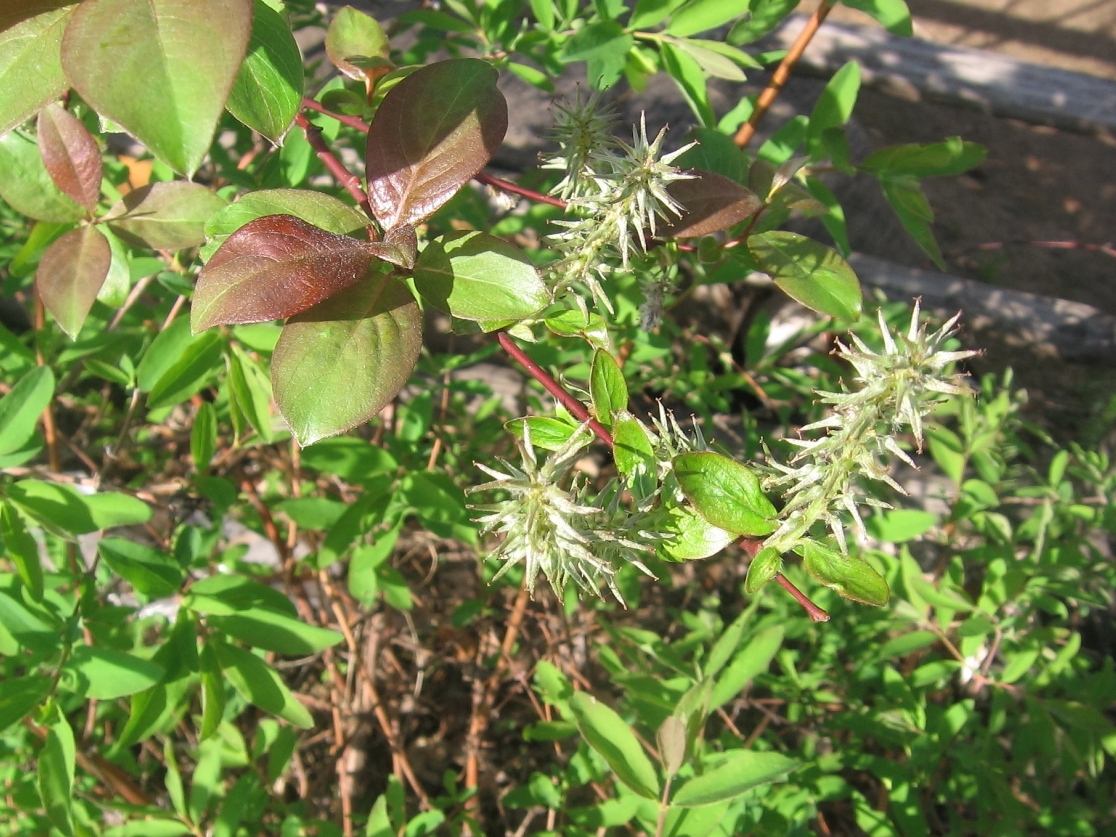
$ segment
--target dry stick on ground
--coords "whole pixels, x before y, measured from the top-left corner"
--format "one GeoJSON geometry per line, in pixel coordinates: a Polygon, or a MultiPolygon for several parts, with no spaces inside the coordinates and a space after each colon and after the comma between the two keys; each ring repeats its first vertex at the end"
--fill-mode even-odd
{"type": "Polygon", "coordinates": [[[774,103],[788,79],[794,66],[798,61],[833,6],[833,0],[823,0],[808,20],[803,29],[773,74],[770,81],[757,100],[755,108],[748,121],[739,130],[733,139],[736,145],[742,148],[748,145],[771,105],[774,103]]]}

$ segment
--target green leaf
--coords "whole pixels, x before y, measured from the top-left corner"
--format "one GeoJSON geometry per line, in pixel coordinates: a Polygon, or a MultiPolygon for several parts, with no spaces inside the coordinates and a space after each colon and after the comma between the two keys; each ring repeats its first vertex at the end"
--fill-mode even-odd
{"type": "Polygon", "coordinates": [[[672,45],[692,58],[707,76],[735,82],[744,82],[747,78],[738,63],[728,56],[722,53],[723,50],[732,50],[747,59],[747,54],[714,41],[683,39],[671,41],[672,45]],[[717,48],[710,48],[713,44],[717,48]]]}
{"type": "Polygon", "coordinates": [[[85,212],[81,206],[63,193],[54,183],[43,162],[37,141],[20,130],[14,130],[0,137],[0,198],[21,214],[38,220],[62,223],[74,223],[85,217],[85,212]]]}
{"type": "Polygon", "coordinates": [[[106,528],[147,522],[151,516],[151,508],[136,498],[116,492],[103,492],[85,496],[70,486],[50,483],[33,479],[25,479],[11,486],[8,493],[9,498],[39,521],[49,526],[54,526],[72,534],[84,534],[106,528]]]}
{"type": "Polygon", "coordinates": [[[660,792],[660,784],[654,768],[633,731],[616,712],[585,692],[577,692],[570,698],[569,705],[580,733],[592,749],[600,755],[614,772],[618,779],[637,794],[651,800],[658,800],[660,792]]]}
{"type": "Polygon", "coordinates": [[[39,675],[26,675],[22,677],[7,679],[2,690],[0,688],[0,734],[18,723],[45,700],[50,693],[53,683],[50,677],[39,675]]]}
{"type": "Polygon", "coordinates": [[[683,38],[719,27],[747,12],[744,3],[725,2],[725,0],[692,0],[671,16],[670,24],[666,28],[667,33],[676,37],[683,38]]]}
{"type": "Polygon", "coordinates": [[[369,15],[346,5],[338,11],[327,30],[325,48],[330,59],[340,71],[351,78],[358,79],[374,78],[393,67],[390,58],[390,42],[379,23],[369,15]]]}
{"type": "Polygon", "coordinates": [[[76,9],[63,37],[62,64],[69,82],[97,112],[124,127],[172,169],[192,177],[206,155],[229,94],[245,56],[251,30],[252,0],[151,0],[137,5],[133,0],[87,0],[76,9]]]}
{"type": "Polygon", "coordinates": [[[774,782],[800,765],[799,761],[774,752],[757,752],[746,750],[737,750],[732,752],[715,768],[688,780],[678,789],[671,801],[672,806],[693,807],[713,804],[721,801],[733,799],[753,788],[774,782]]]}
{"type": "Polygon", "coordinates": [[[98,551],[108,567],[132,586],[136,592],[148,599],[157,599],[170,596],[178,592],[186,573],[171,554],[124,538],[102,538],[97,545],[98,551]]]}
{"type": "Polygon", "coordinates": [[[75,647],[63,669],[63,682],[72,677],[76,682],[73,691],[87,698],[101,700],[113,700],[143,691],[160,681],[165,670],[158,664],[115,649],[83,645],[75,647]]]}
{"type": "Polygon", "coordinates": [[[886,147],[872,154],[861,164],[861,168],[881,176],[897,177],[906,176],[918,178],[932,176],[953,176],[964,172],[980,164],[986,156],[987,149],[976,143],[962,141],[960,137],[952,137],[941,142],[925,144],[905,144],[886,147]]]}
{"type": "Polygon", "coordinates": [[[754,42],[775,29],[799,4],[799,0],[752,0],[748,16],[739,21],[732,27],[726,40],[730,44],[737,46],[754,42]]]}
{"type": "Polygon", "coordinates": [[[619,364],[612,355],[598,349],[594,354],[590,372],[590,390],[595,417],[606,427],[612,428],[614,417],[627,410],[629,397],[627,384],[619,364]]]}
{"type": "Polygon", "coordinates": [[[197,246],[205,241],[205,225],[209,218],[226,207],[228,201],[201,184],[180,181],[154,183],[128,192],[102,219],[123,239],[134,246],[142,248],[174,250],[197,246]]]}
{"type": "Polygon", "coordinates": [[[627,478],[637,475],[646,477],[653,481],[657,475],[657,462],[653,447],[643,426],[635,419],[629,416],[618,419],[612,428],[614,445],[613,449],[617,467],[621,475],[627,478]]]}
{"type": "Polygon", "coordinates": [[[303,61],[289,25],[282,15],[263,0],[255,0],[250,39],[245,60],[230,91],[226,107],[239,121],[273,141],[279,140],[291,125],[300,106],[304,85],[303,61]]]}
{"type": "Polygon", "coordinates": [[[916,539],[928,532],[938,523],[938,515],[927,511],[916,509],[893,509],[879,512],[866,521],[866,527],[873,538],[889,543],[902,543],[916,539]]]}
{"type": "Polygon", "coordinates": [[[296,618],[269,609],[256,607],[245,609],[235,614],[207,616],[207,623],[225,633],[254,647],[295,656],[314,654],[337,644],[343,640],[343,636],[338,632],[305,623],[296,618]]]}
{"type": "Polygon", "coordinates": [[[272,357],[272,381],[277,405],[299,443],[304,446],[330,435],[338,434],[374,417],[398,393],[409,377],[421,348],[421,314],[408,289],[390,276],[375,275],[288,321],[272,357]]]}
{"type": "Polygon", "coordinates": [[[761,550],[752,560],[749,566],[744,585],[745,592],[753,596],[767,583],[772,580],[782,567],[782,556],[777,550],[770,548],[761,550]]]}
{"type": "Polygon", "coordinates": [[[187,343],[181,353],[158,379],[148,392],[148,408],[155,409],[180,403],[201,390],[220,370],[220,362],[224,340],[219,332],[211,332],[196,336],[187,343]]]}
{"type": "Polygon", "coordinates": [[[216,732],[222,721],[226,702],[225,682],[219,660],[211,642],[206,641],[199,653],[199,672],[201,687],[202,719],[198,734],[200,740],[206,740],[216,732]]]}
{"type": "Polygon", "coordinates": [[[224,574],[207,577],[193,584],[181,603],[184,607],[201,614],[222,615],[234,614],[248,609],[261,608],[296,618],[297,611],[290,599],[278,590],[242,575],[224,574]]]}
{"type": "Polygon", "coordinates": [[[913,25],[910,12],[904,0],[841,0],[842,5],[859,10],[869,15],[893,34],[903,37],[909,37],[913,35],[913,25]]]}
{"type": "Polygon", "coordinates": [[[720,454],[709,452],[694,452],[678,455],[672,461],[674,473],[683,492],[699,515],[713,525],[739,535],[760,536],[774,531],[774,507],[762,492],[758,478],[746,466],[720,454]]]}
{"type": "Polygon", "coordinates": [[[76,339],[105,281],[111,266],[112,254],[109,242],[99,230],[92,226],[83,226],[66,233],[51,244],[43,254],[36,272],[36,290],[45,307],[57,321],[60,328],[72,339],[76,339]]]}
{"type": "Polygon", "coordinates": [[[823,140],[823,135],[826,131],[843,127],[847,124],[855,105],[860,86],[860,65],[855,61],[849,61],[836,72],[825,86],[810,115],[806,141],[808,150],[812,157],[819,159],[826,156],[823,140]]]}
{"type": "Polygon", "coordinates": [[[820,583],[837,591],[842,597],[865,604],[883,606],[890,599],[890,591],[884,578],[864,560],[843,554],[816,543],[808,542],[794,550],[803,557],[803,565],[809,575],[820,583]]]}
{"type": "Polygon", "coordinates": [[[577,31],[566,43],[558,58],[563,62],[568,63],[583,61],[587,63],[587,73],[590,84],[596,89],[605,90],[613,86],[622,74],[629,54],[635,43],[633,36],[627,33],[619,23],[613,20],[603,20],[588,25],[577,31]]]}
{"type": "Polygon", "coordinates": [[[366,168],[369,202],[375,218],[385,230],[422,222],[443,205],[486,164],[503,140],[507,127],[507,103],[496,86],[497,72],[489,63],[476,59],[455,59],[431,64],[407,76],[386,94],[367,133],[366,168]]]}
{"type": "Polygon", "coordinates": [[[357,547],[354,551],[348,568],[348,589],[352,596],[365,607],[371,607],[375,604],[379,589],[378,576],[377,571],[391,555],[395,547],[401,528],[398,526],[378,537],[373,543],[357,547]]]}
{"type": "Polygon", "coordinates": [[[750,236],[747,241],[748,249],[762,270],[770,275],[776,283],[787,295],[819,313],[848,321],[856,321],[861,314],[862,296],[859,281],[851,268],[837,252],[800,234],[783,231],[773,231],[750,236]]]}
{"type": "Polygon", "coordinates": [[[270,380],[266,372],[256,360],[234,345],[227,357],[228,372],[227,383],[229,388],[230,398],[265,442],[272,442],[275,437],[271,407],[272,396],[270,380]]]}
{"type": "Polygon", "coordinates": [[[906,175],[896,177],[888,176],[881,179],[881,186],[885,196],[903,227],[919,246],[934,262],[940,269],[945,270],[945,263],[931,226],[934,219],[934,213],[916,177],[906,175]]]}
{"type": "Polygon", "coordinates": [[[200,474],[208,470],[216,450],[217,440],[217,417],[215,407],[209,402],[203,402],[199,407],[195,415],[191,434],[190,445],[191,455],[196,471],[200,474]]]}
{"type": "Polygon", "coordinates": [[[0,455],[11,454],[23,448],[33,437],[38,420],[54,396],[55,379],[49,367],[38,365],[25,374],[0,401],[0,455]]]}
{"type": "Polygon", "coordinates": [[[661,556],[668,560],[677,562],[702,559],[714,555],[735,540],[737,536],[710,523],[698,514],[696,510],[688,506],[679,506],[668,509],[669,523],[665,524],[666,531],[672,532],[673,537],[659,544],[658,549],[661,556]]]}
{"type": "Polygon", "coordinates": [[[505,422],[505,429],[521,438],[525,437],[526,429],[529,428],[532,445],[537,449],[555,451],[565,445],[578,430],[578,425],[552,417],[544,416],[532,416],[513,420],[505,422]]]}
{"type": "Polygon", "coordinates": [[[713,687],[710,705],[711,710],[719,708],[734,698],[757,676],[766,671],[782,644],[784,637],[784,629],[782,625],[773,625],[759,632],[745,645],[738,649],[713,687]]]}
{"type": "Polygon", "coordinates": [[[72,797],[75,767],[75,743],[72,729],[64,716],[56,707],[52,709],[52,717],[47,726],[47,734],[41,751],[38,757],[38,787],[44,808],[51,823],[67,837],[73,837],[72,797]]]}
{"type": "Polygon", "coordinates": [[[389,452],[369,444],[366,440],[346,437],[322,441],[302,453],[302,466],[323,473],[337,476],[347,481],[358,484],[376,480],[387,474],[393,474],[400,465],[389,452]]]}
{"type": "Polygon", "coordinates": [[[31,599],[37,602],[42,600],[44,590],[42,567],[37,543],[27,530],[20,515],[12,505],[5,501],[0,501],[0,535],[6,556],[14,565],[21,581],[26,588],[31,599]]]}
{"type": "Polygon", "coordinates": [[[37,122],[37,136],[44,165],[52,179],[62,192],[91,212],[95,209],[99,202],[101,193],[102,165],[100,148],[83,123],[59,105],[52,103],[40,112],[37,122]]]}
{"type": "Polygon", "coordinates": [[[45,105],[61,96],[68,87],[61,65],[60,47],[63,34],[74,8],[56,8],[28,18],[9,27],[0,22],[0,136],[23,123],[45,105]]]}
{"type": "Polygon", "coordinates": [[[277,672],[253,653],[224,643],[215,643],[216,655],[224,673],[238,693],[255,706],[286,720],[298,727],[305,729],[312,728],[314,724],[312,716],[283,683],[277,672]]]}
{"type": "Polygon", "coordinates": [[[540,311],[550,300],[549,293],[529,259],[517,247],[486,233],[475,231],[453,233],[428,243],[415,264],[414,278],[416,289],[430,304],[460,319],[478,321],[519,320],[540,311]]]}
{"type": "Polygon", "coordinates": [[[684,0],[637,0],[628,22],[628,30],[647,30],[659,24],[669,16],[673,10],[681,5],[684,0]]]}
{"type": "Polygon", "coordinates": [[[688,104],[702,126],[710,128],[716,124],[716,117],[709,99],[706,73],[692,56],[669,42],[663,41],[660,45],[664,68],[677,84],[688,104]]]}

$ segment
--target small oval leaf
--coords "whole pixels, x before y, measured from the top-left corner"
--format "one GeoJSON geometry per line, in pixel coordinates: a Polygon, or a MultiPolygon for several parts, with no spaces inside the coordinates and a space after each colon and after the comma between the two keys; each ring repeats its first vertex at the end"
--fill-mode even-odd
{"type": "Polygon", "coordinates": [[[180,181],[154,183],[128,192],[103,218],[117,235],[134,246],[153,249],[178,250],[199,245],[205,241],[205,226],[210,217],[227,206],[226,200],[202,184],[180,181]]]}
{"type": "Polygon", "coordinates": [[[304,86],[304,70],[302,58],[290,27],[282,15],[263,0],[255,0],[251,32],[246,56],[228,97],[227,108],[239,121],[272,141],[276,141],[286,133],[299,109],[304,86]]]}
{"type": "Polygon", "coordinates": [[[659,780],[655,770],[633,731],[616,712],[585,692],[575,692],[570,699],[569,706],[579,730],[586,741],[605,761],[615,773],[618,779],[636,793],[648,799],[658,800],[660,792],[659,780]]]}
{"type": "Polygon", "coordinates": [[[611,354],[598,349],[594,354],[590,372],[590,392],[595,416],[605,427],[612,428],[614,415],[627,410],[629,395],[627,384],[619,364],[611,354]]]}
{"type": "Polygon", "coordinates": [[[865,560],[844,554],[814,542],[807,542],[795,550],[803,559],[803,565],[808,574],[819,583],[835,590],[843,597],[861,603],[876,606],[883,606],[889,601],[890,593],[886,580],[865,560]]]}
{"type": "Polygon", "coordinates": [[[756,214],[763,207],[763,202],[755,193],[725,176],[711,172],[691,169],[692,179],[673,181],[667,189],[683,208],[681,217],[672,219],[657,230],[661,236],[681,238],[702,236],[726,229],[756,214]]]}
{"type": "Polygon", "coordinates": [[[37,122],[37,132],[42,160],[54,183],[69,197],[91,212],[99,203],[102,172],[101,154],[98,145],[83,123],[59,105],[51,104],[40,112],[37,122]]]}
{"type": "Polygon", "coordinates": [[[718,553],[736,538],[734,534],[710,523],[699,515],[691,506],[678,506],[668,509],[669,522],[666,526],[667,530],[673,533],[673,537],[659,544],[659,553],[664,559],[677,562],[703,559],[718,553]]]}
{"type": "Polygon", "coordinates": [[[379,23],[364,12],[345,6],[337,12],[327,31],[325,47],[328,56],[337,68],[348,77],[356,79],[375,78],[395,67],[390,60],[390,42],[379,23]]]}
{"type": "MultiPolygon", "coordinates": [[[[73,11],[72,7],[50,9],[12,24],[9,18],[0,22],[0,136],[33,116],[40,108],[62,95],[68,87],[62,68],[60,53],[63,33],[73,11]]],[[[14,11],[14,8],[4,8],[4,12],[14,11]]]]}
{"type": "Polygon", "coordinates": [[[384,229],[421,222],[443,205],[484,166],[502,142],[508,123],[507,102],[496,86],[497,72],[489,63],[478,59],[455,59],[428,65],[404,78],[383,98],[367,137],[366,169],[370,208],[384,229]]]}
{"type": "Polygon", "coordinates": [[[681,454],[673,459],[673,469],[682,490],[699,515],[714,525],[740,535],[759,536],[774,531],[774,507],[761,490],[759,480],[746,466],[720,454],[706,451],[681,454]]]}
{"type": "Polygon", "coordinates": [[[837,252],[803,235],[785,231],[772,231],[748,237],[747,246],[762,271],[768,273],[779,287],[793,299],[822,314],[849,321],[855,321],[860,317],[862,301],[860,284],[853,270],[837,252]]]}
{"type": "Polygon", "coordinates": [[[350,237],[329,233],[292,216],[272,215],[249,222],[230,236],[200,273],[192,302],[191,328],[196,333],[218,324],[262,322],[289,317],[304,311],[349,287],[365,276],[374,257],[368,252],[366,243],[350,237]]]}
{"type": "Polygon", "coordinates": [[[75,339],[90,311],[108,273],[112,257],[109,241],[93,226],[84,226],[68,232],[51,244],[43,254],[36,273],[36,289],[44,305],[70,339],[75,339]]]}

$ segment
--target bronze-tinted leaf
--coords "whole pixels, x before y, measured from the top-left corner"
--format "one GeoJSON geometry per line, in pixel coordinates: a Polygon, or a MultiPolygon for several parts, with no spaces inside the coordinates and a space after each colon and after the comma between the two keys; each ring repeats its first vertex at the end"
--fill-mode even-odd
{"type": "Polygon", "coordinates": [[[75,339],[85,320],[108,273],[111,261],[111,250],[108,240],[94,226],[85,226],[69,231],[51,244],[43,254],[36,272],[36,289],[45,306],[66,334],[75,339]]]}
{"type": "Polygon", "coordinates": [[[763,204],[759,197],[749,189],[724,176],[711,172],[691,169],[692,179],[675,181],[669,185],[668,191],[684,208],[682,216],[656,230],[660,236],[681,238],[704,236],[730,227],[750,217],[760,210],[763,204]]]}
{"type": "Polygon", "coordinates": [[[111,208],[103,218],[120,237],[136,246],[155,249],[176,250],[199,245],[205,241],[205,225],[209,218],[227,206],[226,200],[201,184],[179,181],[154,183],[129,192],[111,208]]]}
{"type": "Polygon", "coordinates": [[[421,313],[409,290],[397,280],[383,273],[365,280],[292,319],[284,327],[272,358],[272,384],[277,405],[301,446],[351,428],[374,417],[399,391],[409,378],[422,344],[421,313]]]}
{"type": "Polygon", "coordinates": [[[382,242],[375,242],[368,245],[369,251],[383,260],[409,270],[414,268],[417,256],[417,236],[414,227],[408,224],[388,230],[382,242]]]}
{"type": "Polygon", "coordinates": [[[99,201],[102,172],[101,152],[96,142],[83,123],[59,105],[50,104],[40,112],[37,122],[37,130],[41,156],[51,178],[60,190],[90,211],[94,209],[99,201]]]}
{"type": "Polygon", "coordinates": [[[478,59],[456,59],[429,65],[406,77],[385,96],[368,133],[366,161],[369,201],[377,221],[386,229],[422,221],[443,205],[486,164],[503,139],[508,123],[507,102],[496,86],[497,72],[489,63],[478,59]]]}
{"type": "Polygon", "coordinates": [[[217,324],[262,322],[289,317],[304,311],[355,283],[365,275],[375,256],[368,250],[369,244],[347,236],[331,234],[290,215],[271,215],[249,222],[230,236],[201,272],[193,297],[191,328],[196,333],[217,324]]]}

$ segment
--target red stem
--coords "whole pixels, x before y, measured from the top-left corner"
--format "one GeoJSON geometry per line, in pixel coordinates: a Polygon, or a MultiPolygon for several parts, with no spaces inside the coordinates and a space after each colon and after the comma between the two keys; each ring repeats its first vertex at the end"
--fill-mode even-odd
{"type": "Polygon", "coordinates": [[[803,608],[814,622],[827,622],[830,618],[829,614],[824,610],[815,604],[791,582],[781,573],[776,573],[774,580],[782,586],[803,608]]]}
{"type": "Polygon", "coordinates": [[[567,209],[567,203],[560,199],[534,191],[505,180],[480,172],[473,178],[479,182],[512,194],[516,194],[534,201],[551,205],[563,209],[567,209]]]}
{"type": "Polygon", "coordinates": [[[368,204],[368,197],[360,184],[360,178],[348,171],[325,142],[319,129],[313,125],[301,114],[297,114],[295,118],[296,123],[304,133],[308,141],[317,155],[340,185],[342,185],[365,211],[372,217],[368,204]]]}

